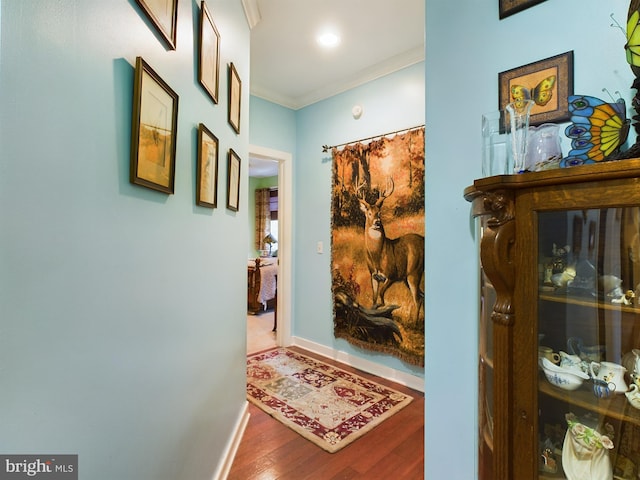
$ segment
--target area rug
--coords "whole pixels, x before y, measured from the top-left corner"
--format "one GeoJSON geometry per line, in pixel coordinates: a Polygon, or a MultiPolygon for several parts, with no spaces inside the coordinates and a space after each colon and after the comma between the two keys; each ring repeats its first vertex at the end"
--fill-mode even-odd
{"type": "Polygon", "coordinates": [[[249,401],[288,427],[328,452],[334,453],[358,439],[409,404],[413,398],[400,392],[283,347],[249,356],[247,363],[247,396],[249,401]]]}

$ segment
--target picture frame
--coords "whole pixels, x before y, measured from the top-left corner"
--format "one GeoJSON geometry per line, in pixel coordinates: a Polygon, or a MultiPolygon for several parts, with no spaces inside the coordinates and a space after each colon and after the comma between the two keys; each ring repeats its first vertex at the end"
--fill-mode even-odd
{"type": "Polygon", "coordinates": [[[227,209],[237,212],[239,210],[240,184],[241,159],[231,147],[228,152],[227,179],[227,209]]]}
{"type": "Polygon", "coordinates": [[[240,133],[241,107],[241,97],[242,83],[234,64],[230,62],[229,66],[228,93],[228,121],[234,131],[238,134],[240,133]]]}
{"type": "Polygon", "coordinates": [[[198,73],[199,82],[216,105],[218,103],[219,85],[220,38],[220,35],[205,1],[206,0],[202,0],[201,5],[200,19],[199,38],[198,73]]]}
{"type": "Polygon", "coordinates": [[[547,0],[499,0],[499,19],[503,19],[509,16],[519,12],[528,8],[546,1],[547,0]]]}
{"type": "Polygon", "coordinates": [[[196,204],[200,206],[211,208],[217,208],[218,164],[219,140],[203,123],[199,123],[198,129],[196,179],[196,204]]]}
{"type": "Polygon", "coordinates": [[[498,109],[503,110],[508,103],[522,99],[530,99],[535,101],[531,111],[530,125],[535,126],[544,123],[564,122],[570,120],[568,97],[573,94],[574,83],[573,50],[564,53],[499,73],[498,77],[499,97],[498,109]]]}
{"type": "Polygon", "coordinates": [[[169,194],[174,194],[178,107],[179,96],[169,86],[149,65],[142,57],[138,56],[136,60],[134,79],[130,159],[130,179],[131,183],[169,194]]]}
{"type": "Polygon", "coordinates": [[[175,50],[177,42],[177,20],[178,0],[135,0],[141,9],[154,26],[170,50],[175,50]]]}

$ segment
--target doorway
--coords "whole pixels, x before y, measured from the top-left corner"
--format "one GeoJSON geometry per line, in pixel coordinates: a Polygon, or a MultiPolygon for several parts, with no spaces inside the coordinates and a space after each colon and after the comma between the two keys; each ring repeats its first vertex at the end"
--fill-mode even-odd
{"type": "Polygon", "coordinates": [[[290,153],[253,145],[249,145],[249,156],[255,158],[274,161],[278,162],[278,263],[277,286],[277,321],[276,346],[287,346],[291,344],[292,273],[292,154],[290,153]]]}

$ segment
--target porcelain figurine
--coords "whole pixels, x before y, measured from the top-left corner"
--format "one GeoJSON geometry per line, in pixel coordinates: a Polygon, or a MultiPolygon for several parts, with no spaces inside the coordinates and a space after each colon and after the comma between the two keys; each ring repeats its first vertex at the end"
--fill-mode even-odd
{"type": "Polygon", "coordinates": [[[626,353],[622,358],[622,364],[627,370],[631,375],[636,374],[636,375],[640,374],[640,349],[632,349],[632,351],[626,353]]]}
{"type": "Polygon", "coordinates": [[[582,423],[572,414],[567,414],[568,427],[565,437],[562,450],[562,466],[567,480],[613,480],[613,470],[609,456],[609,452],[614,446],[609,436],[604,435],[582,423]]]}
{"type": "Polygon", "coordinates": [[[631,406],[637,409],[640,409],[640,387],[635,383],[631,385],[629,392],[625,392],[627,399],[631,406]]]}

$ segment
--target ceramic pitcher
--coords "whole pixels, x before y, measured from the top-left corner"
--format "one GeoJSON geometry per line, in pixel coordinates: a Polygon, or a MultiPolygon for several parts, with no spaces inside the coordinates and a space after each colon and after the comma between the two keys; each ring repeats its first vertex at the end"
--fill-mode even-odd
{"type": "Polygon", "coordinates": [[[625,382],[624,375],[627,370],[621,365],[611,362],[602,361],[604,362],[591,362],[589,367],[591,376],[595,380],[601,380],[615,386],[614,391],[615,393],[620,394],[624,393],[629,389],[625,382]]]}

